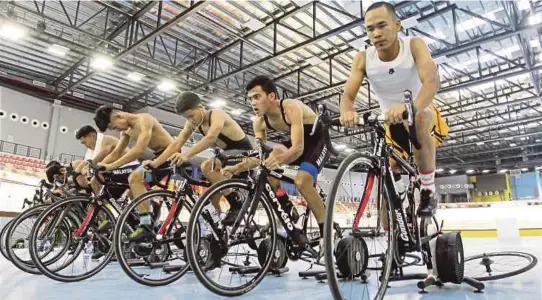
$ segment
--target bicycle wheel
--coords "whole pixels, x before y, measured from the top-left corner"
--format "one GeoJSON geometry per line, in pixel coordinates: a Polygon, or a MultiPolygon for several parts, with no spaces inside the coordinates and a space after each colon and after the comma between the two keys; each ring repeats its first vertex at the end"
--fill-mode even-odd
{"type": "Polygon", "coordinates": [[[8,244],[6,240],[6,235],[7,231],[11,225],[12,224],[13,224],[14,219],[12,219],[4,226],[0,232],[0,251],[3,257],[9,260],[6,249],[8,244]]]}
{"type": "MultiPolygon", "coordinates": [[[[390,206],[386,201],[388,192],[384,185],[382,196],[381,174],[372,156],[362,153],[353,153],[344,159],[339,167],[334,181],[326,201],[326,220],[324,228],[324,255],[328,284],[334,299],[338,300],[347,299],[354,299],[379,300],[384,297],[387,287],[393,260],[393,252],[395,248],[395,236],[390,229],[395,228],[395,222],[391,210],[386,208],[390,206]],[[362,237],[365,244],[371,244],[367,248],[368,253],[361,253],[345,247],[336,248],[334,241],[328,237],[332,236],[334,221],[342,227],[349,227],[353,230],[349,234],[355,237],[362,237]],[[383,257],[379,260],[380,265],[369,265],[362,279],[365,284],[361,285],[352,280],[352,275],[360,275],[360,269],[350,270],[349,274],[340,273],[337,264],[340,257],[350,254],[355,256],[348,261],[366,260],[359,263],[366,265],[371,262],[370,257],[383,257]],[[362,194],[361,202],[355,208],[357,218],[352,222],[348,219],[349,209],[338,200],[345,197],[352,199],[358,196],[362,194]],[[339,281],[339,273],[348,279],[339,281]],[[372,196],[376,190],[376,197],[372,196]],[[387,241],[387,246],[382,245],[387,241]]],[[[351,263],[350,269],[355,267],[356,263],[351,263]]]]}
{"type": "MultiPolygon", "coordinates": [[[[36,275],[41,273],[35,266],[29,254],[28,243],[29,237],[36,218],[49,206],[47,205],[40,205],[27,210],[14,219],[6,234],[6,242],[9,247],[6,249],[9,259],[16,267],[25,272],[36,275]]],[[[50,264],[58,260],[67,250],[67,248],[57,252],[57,255],[50,256],[46,263],[50,264]]],[[[64,235],[55,236],[54,238],[56,239],[69,236],[70,232],[66,227],[64,222],[61,225],[64,230],[58,231],[64,235]]],[[[48,251],[42,255],[48,255],[50,251],[48,251]]]]}
{"type": "Polygon", "coordinates": [[[114,232],[115,253],[119,263],[125,273],[136,282],[149,286],[160,286],[169,284],[181,278],[189,269],[185,253],[186,225],[192,206],[186,199],[175,199],[175,192],[164,190],[155,190],[144,193],[130,203],[119,217],[114,232]],[[137,224],[134,217],[138,215],[134,208],[146,201],[153,201],[158,206],[150,206],[157,209],[151,211],[151,218],[155,223],[154,229],[159,228],[164,221],[170,222],[174,228],[169,232],[165,232],[159,239],[156,235],[148,241],[137,243],[128,241],[127,237],[131,233],[137,224]],[[176,214],[178,218],[172,219],[176,214]]]}
{"type": "Polygon", "coordinates": [[[247,293],[256,287],[264,277],[269,269],[273,259],[278,259],[276,251],[277,229],[273,212],[266,201],[260,201],[250,217],[248,210],[242,218],[240,224],[233,236],[231,232],[231,227],[225,228],[221,223],[220,216],[216,213],[210,200],[221,201],[226,205],[223,195],[236,195],[241,202],[252,201],[257,193],[252,188],[252,184],[244,180],[228,179],[215,184],[206,191],[195,205],[189,220],[187,236],[187,252],[190,265],[200,282],[209,290],[216,294],[223,296],[237,296],[247,293]],[[259,262],[257,250],[264,239],[270,239],[265,244],[267,248],[273,250],[267,251],[262,266],[259,262]],[[202,248],[203,244],[208,244],[208,250],[202,248]],[[235,286],[226,286],[226,284],[238,284],[235,286]],[[233,256],[240,256],[240,258],[229,258],[233,256]],[[220,271],[214,270],[220,267],[220,271]],[[253,220],[247,223],[249,219],[253,220]]]}
{"type": "Polygon", "coordinates": [[[113,255],[112,238],[112,229],[107,229],[103,231],[98,230],[98,216],[102,211],[113,228],[116,221],[111,211],[103,206],[85,197],[74,197],[59,201],[51,205],[39,215],[32,230],[29,242],[30,254],[35,265],[43,274],[52,279],[63,282],[71,282],[80,281],[92,277],[102,270],[108,263],[113,255]],[[57,244],[51,244],[48,240],[56,234],[57,224],[72,216],[80,216],[76,221],[75,231],[81,231],[79,236],[75,234],[65,241],[67,246],[73,250],[67,252],[60,266],[47,263],[47,256],[42,256],[42,252],[53,248],[52,254],[56,253],[57,244]],[[102,249],[99,252],[93,249],[102,249]],[[56,222],[50,227],[51,222],[56,222]],[[86,230],[81,230],[86,227],[86,230]]]}
{"type": "Polygon", "coordinates": [[[528,253],[508,251],[503,252],[486,253],[472,256],[465,258],[464,262],[465,264],[465,275],[479,281],[483,281],[496,280],[514,276],[529,271],[537,265],[538,260],[535,256],[528,253]],[[513,266],[512,270],[504,272],[504,268],[510,267],[514,261],[520,261],[519,266],[513,266]],[[497,259],[503,259],[504,263],[499,264],[497,259]],[[472,274],[466,270],[477,273],[472,274]]]}

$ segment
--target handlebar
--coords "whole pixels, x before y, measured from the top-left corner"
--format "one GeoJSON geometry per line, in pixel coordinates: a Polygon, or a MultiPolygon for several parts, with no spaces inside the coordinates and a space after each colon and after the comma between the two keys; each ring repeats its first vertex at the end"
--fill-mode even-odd
{"type": "MultiPolygon", "coordinates": [[[[404,101],[406,109],[402,114],[403,120],[406,120],[409,128],[409,138],[413,146],[417,149],[421,149],[421,146],[417,138],[417,134],[415,124],[415,118],[416,110],[413,103],[412,98],[412,92],[409,90],[405,90],[404,95],[404,101]]],[[[369,112],[364,114],[359,120],[357,126],[367,126],[374,127],[386,122],[385,117],[382,115],[377,116],[369,112]]],[[[326,118],[322,118],[322,121],[328,126],[342,126],[339,116],[331,118],[330,116],[326,121],[326,118]]]]}

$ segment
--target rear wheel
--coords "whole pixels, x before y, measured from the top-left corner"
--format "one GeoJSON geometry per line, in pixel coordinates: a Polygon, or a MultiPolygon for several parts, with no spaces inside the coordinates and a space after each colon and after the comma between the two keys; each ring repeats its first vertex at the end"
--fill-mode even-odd
{"type": "Polygon", "coordinates": [[[188,271],[189,267],[186,257],[186,227],[192,206],[186,199],[175,199],[175,192],[164,190],[156,190],[148,192],[133,200],[124,210],[118,220],[114,233],[115,252],[119,263],[125,273],[136,282],[149,286],[160,286],[169,284],[179,279],[188,271]],[[137,225],[137,216],[136,207],[146,201],[152,201],[151,219],[153,220],[153,233],[157,231],[163,222],[169,218],[168,213],[173,214],[175,209],[181,209],[176,218],[170,221],[173,225],[173,229],[157,239],[155,235],[147,240],[138,243],[128,241],[128,237],[137,225]]]}
{"type": "Polygon", "coordinates": [[[237,296],[247,293],[256,287],[265,276],[270,267],[277,243],[277,230],[274,215],[268,203],[260,200],[251,222],[247,223],[249,212],[243,215],[239,226],[236,232],[232,234],[232,227],[221,225],[221,219],[225,214],[218,214],[211,203],[211,199],[219,200],[226,206],[224,195],[229,195],[235,193],[240,202],[252,201],[255,194],[251,183],[243,180],[229,179],[220,182],[212,186],[206,191],[195,205],[189,220],[187,251],[190,264],[195,274],[203,285],[215,294],[228,297],[237,296]],[[266,244],[271,251],[265,251],[265,257],[258,258],[258,254],[252,245],[258,248],[264,239],[269,239],[266,244]],[[198,241],[208,243],[208,250],[202,248],[198,241]]]}
{"type": "Polygon", "coordinates": [[[14,219],[12,219],[4,226],[0,232],[0,251],[2,255],[5,258],[9,260],[6,249],[8,244],[6,239],[6,235],[7,231],[11,225],[12,224],[13,224],[14,219]]]}
{"type": "Polygon", "coordinates": [[[386,209],[387,205],[385,197],[388,193],[381,183],[381,175],[371,156],[361,153],[353,153],[344,159],[339,168],[326,201],[326,220],[324,228],[324,256],[328,283],[334,299],[338,300],[347,299],[361,299],[366,300],[383,299],[386,291],[392,265],[395,246],[395,236],[389,228],[394,228],[394,220],[390,210],[386,209]],[[347,253],[358,253],[342,247],[336,247],[334,239],[327,238],[333,235],[334,223],[338,223],[341,228],[351,228],[344,232],[343,236],[350,235],[364,239],[368,254],[363,258],[369,261],[364,263],[368,270],[360,279],[365,283],[360,285],[350,274],[359,275],[359,267],[353,263],[351,267],[357,269],[344,272],[344,266],[337,268],[337,263],[344,261],[341,257],[347,253]],[[355,201],[360,195],[362,200],[355,201]],[[357,216],[352,220],[352,213],[357,216]],[[338,280],[341,276],[346,280],[338,280]]]}
{"type": "Polygon", "coordinates": [[[29,242],[30,254],[35,265],[43,274],[52,279],[63,282],[71,282],[80,281],[92,277],[102,270],[109,262],[113,254],[112,235],[112,229],[98,230],[99,222],[98,216],[103,215],[113,228],[116,221],[111,211],[105,207],[96,203],[90,199],[82,197],[75,197],[59,201],[51,205],[39,215],[33,228],[29,242]],[[50,240],[62,228],[56,225],[65,221],[71,223],[70,227],[76,231],[86,222],[88,228],[78,236],[71,234],[68,238],[57,243],[43,242],[50,240]],[[60,265],[46,263],[50,255],[57,255],[57,249],[61,247],[71,249],[62,255],[62,259],[58,261],[60,265]],[[41,255],[51,249],[53,250],[47,256],[41,255]],[[74,221],[72,216],[79,217],[74,221]]]}

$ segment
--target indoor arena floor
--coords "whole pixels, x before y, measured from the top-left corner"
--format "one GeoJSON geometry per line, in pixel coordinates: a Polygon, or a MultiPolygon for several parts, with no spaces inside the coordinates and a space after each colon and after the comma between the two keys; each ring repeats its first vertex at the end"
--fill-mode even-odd
{"type": "MultiPolygon", "coordinates": [[[[62,300],[113,299],[117,300],[130,299],[170,300],[175,299],[222,299],[204,288],[193,274],[187,273],[181,280],[164,287],[152,288],[140,285],[128,278],[116,263],[112,263],[105,269],[94,277],[82,282],[68,284],[54,281],[42,276],[36,276],[23,273],[0,256],[0,300],[62,300]]],[[[473,288],[466,285],[447,284],[442,288],[432,287],[428,289],[428,294],[419,294],[414,281],[392,282],[384,299],[407,299],[411,300],[424,299],[472,299],[511,300],[515,299],[528,300],[542,300],[542,267],[540,263],[534,269],[517,276],[492,282],[485,282],[486,288],[483,294],[473,293],[473,288]]],[[[331,299],[327,284],[318,283],[313,279],[304,280],[298,277],[297,272],[308,269],[308,264],[301,262],[289,262],[290,272],[281,277],[269,276],[255,289],[238,299],[308,299],[312,300],[331,299]]],[[[499,240],[495,238],[464,238],[465,256],[487,252],[504,251],[519,251],[533,254],[538,258],[542,257],[542,237],[524,237],[520,239],[508,240],[499,240]]],[[[423,272],[424,268],[416,267],[405,268],[405,273],[416,273],[423,272]]]]}

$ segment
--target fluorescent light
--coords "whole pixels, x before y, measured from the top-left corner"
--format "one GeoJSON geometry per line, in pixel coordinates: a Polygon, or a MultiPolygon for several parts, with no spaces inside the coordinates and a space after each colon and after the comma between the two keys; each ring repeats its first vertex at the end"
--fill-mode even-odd
{"type": "Polygon", "coordinates": [[[518,145],[514,143],[510,143],[509,147],[510,145],[510,147],[514,147],[518,145]]]}
{"type": "Polygon", "coordinates": [[[525,10],[530,9],[530,5],[529,0],[522,0],[517,3],[518,7],[518,9],[523,10],[525,10]]]}
{"type": "Polygon", "coordinates": [[[48,52],[49,52],[56,56],[60,57],[64,57],[66,54],[70,49],[66,47],[57,44],[53,44],[48,48],[48,52]]]}
{"type": "Polygon", "coordinates": [[[320,57],[314,56],[306,60],[310,65],[315,66],[316,66],[324,62],[324,61],[319,58],[320,57]]]}
{"type": "Polygon", "coordinates": [[[237,116],[242,115],[245,111],[241,109],[235,109],[230,112],[232,115],[236,115],[237,116]]]}
{"type": "Polygon", "coordinates": [[[540,139],[536,139],[535,142],[538,143],[542,142],[542,140],[540,139]]]}
{"type": "Polygon", "coordinates": [[[497,145],[501,144],[497,141],[496,141],[491,144],[493,145],[497,145]]]}
{"type": "Polygon", "coordinates": [[[214,108],[218,108],[226,106],[226,102],[223,100],[219,99],[217,100],[216,100],[210,103],[209,106],[214,108]]]}
{"type": "Polygon", "coordinates": [[[521,171],[525,172],[529,170],[528,168],[521,168],[521,171]]]}
{"type": "Polygon", "coordinates": [[[505,173],[509,170],[505,169],[503,169],[498,172],[500,173],[505,173]]]}
{"type": "Polygon", "coordinates": [[[130,81],[138,82],[142,80],[145,76],[146,75],[136,72],[132,72],[127,75],[127,79],[132,80],[130,81]]]}
{"type": "Polygon", "coordinates": [[[509,137],[505,138],[505,141],[508,141],[513,139],[513,137],[509,137]]]}
{"type": "Polygon", "coordinates": [[[343,144],[337,144],[336,146],[335,144],[335,149],[338,150],[343,150],[347,148],[347,146],[343,144]]]}
{"type": "Polygon", "coordinates": [[[488,173],[491,171],[486,169],[481,172],[483,173],[488,173]]]}
{"type": "Polygon", "coordinates": [[[537,14],[530,16],[528,19],[530,25],[536,25],[542,23],[542,15],[540,14],[537,14]]]}
{"type": "Polygon", "coordinates": [[[440,173],[444,171],[444,169],[440,168],[435,170],[436,173],[440,173]]]}
{"type": "Polygon", "coordinates": [[[474,172],[474,170],[470,169],[465,172],[468,174],[470,174],[474,172]]]}
{"type": "Polygon", "coordinates": [[[173,90],[176,86],[175,83],[170,80],[164,79],[166,80],[161,81],[159,85],[157,86],[158,90],[165,92],[173,90]]]}
{"type": "Polygon", "coordinates": [[[256,31],[264,27],[265,25],[265,24],[258,20],[254,18],[251,18],[248,22],[244,24],[247,27],[254,31],[256,31]]]}
{"type": "Polygon", "coordinates": [[[113,65],[113,61],[110,57],[102,55],[98,55],[93,58],[91,63],[91,67],[96,68],[94,69],[104,70],[112,66],[113,65]]]}
{"type": "Polygon", "coordinates": [[[419,23],[417,19],[417,16],[415,16],[401,21],[401,25],[406,29],[408,29],[417,26],[419,23]]]}
{"type": "Polygon", "coordinates": [[[531,123],[529,124],[525,127],[530,128],[534,128],[540,125],[537,123],[531,123]]]}
{"type": "Polygon", "coordinates": [[[521,139],[519,140],[524,141],[528,139],[529,138],[524,136],[519,138],[521,139]]]}
{"type": "Polygon", "coordinates": [[[476,145],[483,145],[486,143],[482,141],[479,142],[477,142],[476,145]]]}
{"type": "Polygon", "coordinates": [[[453,174],[457,172],[457,170],[453,169],[452,169],[448,171],[450,172],[448,173],[453,174]]]}
{"type": "Polygon", "coordinates": [[[7,39],[11,41],[15,41],[20,39],[26,36],[27,32],[25,28],[17,24],[16,24],[9,22],[5,22],[0,28],[0,37],[6,38],[7,39]]]}

